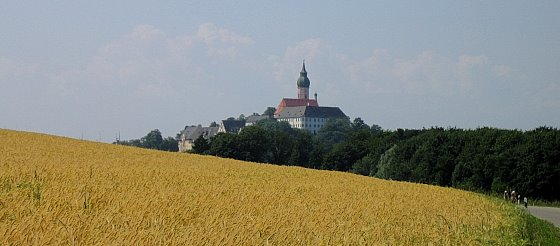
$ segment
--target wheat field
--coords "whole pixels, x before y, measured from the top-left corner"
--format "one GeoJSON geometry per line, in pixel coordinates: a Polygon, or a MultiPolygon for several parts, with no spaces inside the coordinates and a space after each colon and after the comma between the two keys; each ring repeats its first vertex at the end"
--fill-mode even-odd
{"type": "Polygon", "coordinates": [[[192,245],[207,244],[233,245],[262,244],[280,245],[293,244],[319,245],[362,244],[402,245],[449,244],[522,244],[515,228],[518,218],[510,215],[511,207],[478,194],[442,187],[383,180],[346,173],[252,163],[206,156],[164,152],[78,140],[41,134],[0,129],[0,244],[31,245],[60,244],[84,245],[99,244],[123,245],[136,244],[192,245]]]}

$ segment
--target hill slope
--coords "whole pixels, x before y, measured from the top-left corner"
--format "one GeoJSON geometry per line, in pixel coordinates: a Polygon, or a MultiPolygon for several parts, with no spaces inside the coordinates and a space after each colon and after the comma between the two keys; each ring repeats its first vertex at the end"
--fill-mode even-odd
{"type": "Polygon", "coordinates": [[[382,180],[345,173],[251,163],[213,157],[156,151],[84,141],[33,133],[0,130],[0,244],[13,242],[43,244],[75,243],[80,244],[128,244],[132,243],[191,244],[197,242],[207,242],[225,244],[303,243],[308,244],[355,244],[359,243],[412,244],[431,242],[438,244],[523,243],[525,235],[518,228],[524,217],[512,206],[476,194],[448,188],[382,180]]]}

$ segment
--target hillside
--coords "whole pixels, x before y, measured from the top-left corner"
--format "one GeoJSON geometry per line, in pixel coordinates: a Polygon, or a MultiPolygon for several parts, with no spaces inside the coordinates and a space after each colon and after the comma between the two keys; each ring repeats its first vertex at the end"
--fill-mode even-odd
{"type": "Polygon", "coordinates": [[[227,244],[366,244],[423,244],[430,242],[437,244],[522,244],[534,236],[523,231],[527,223],[525,214],[512,206],[478,194],[442,187],[383,180],[340,172],[311,170],[297,167],[277,166],[245,162],[214,157],[165,152],[77,140],[34,133],[0,130],[0,244],[146,244],[190,244],[200,242],[227,244]]]}

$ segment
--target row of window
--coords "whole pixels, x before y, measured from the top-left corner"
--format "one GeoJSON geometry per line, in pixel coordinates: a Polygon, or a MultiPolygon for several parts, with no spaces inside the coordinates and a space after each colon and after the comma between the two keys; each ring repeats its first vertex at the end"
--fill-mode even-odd
{"type": "Polygon", "coordinates": [[[290,119],[280,119],[280,121],[286,121],[305,122],[325,122],[326,119],[324,118],[303,118],[303,121],[302,118],[292,118],[290,119]]]}
{"type": "Polygon", "coordinates": [[[317,128],[318,127],[322,127],[322,125],[318,124],[294,124],[295,127],[313,127],[317,128]]]}
{"type": "MultiPolygon", "coordinates": [[[[294,125],[294,127],[320,127],[323,125],[321,124],[317,124],[297,123],[292,123],[295,122],[302,122],[302,118],[292,118],[290,119],[280,119],[280,121],[288,121],[294,125]]],[[[303,118],[303,121],[306,122],[323,122],[327,119],[321,118],[303,118]]]]}
{"type": "MultiPolygon", "coordinates": [[[[303,121],[306,122],[323,122],[326,120],[323,118],[303,118],[303,121]]],[[[295,121],[298,122],[302,121],[301,118],[296,118],[295,121]]]]}

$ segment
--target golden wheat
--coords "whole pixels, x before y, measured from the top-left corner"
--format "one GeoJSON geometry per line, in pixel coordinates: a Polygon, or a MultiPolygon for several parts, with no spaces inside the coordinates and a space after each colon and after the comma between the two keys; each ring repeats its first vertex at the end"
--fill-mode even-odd
{"type": "Polygon", "coordinates": [[[251,163],[206,156],[172,153],[83,141],[34,133],[0,130],[0,244],[119,244],[224,244],[228,245],[251,244],[405,244],[482,244],[487,243],[516,244],[515,219],[507,216],[508,206],[476,194],[449,188],[382,180],[345,173],[251,163]]]}

